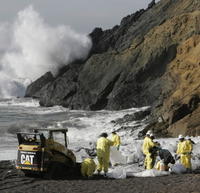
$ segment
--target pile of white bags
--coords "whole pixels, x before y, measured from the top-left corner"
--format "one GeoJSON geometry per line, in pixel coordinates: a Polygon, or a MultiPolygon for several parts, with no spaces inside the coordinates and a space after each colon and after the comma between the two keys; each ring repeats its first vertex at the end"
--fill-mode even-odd
{"type": "Polygon", "coordinates": [[[126,161],[126,157],[122,155],[120,151],[118,151],[116,147],[111,147],[110,152],[110,161],[112,165],[113,166],[117,164],[121,165],[122,164],[126,164],[127,162],[126,161]]]}

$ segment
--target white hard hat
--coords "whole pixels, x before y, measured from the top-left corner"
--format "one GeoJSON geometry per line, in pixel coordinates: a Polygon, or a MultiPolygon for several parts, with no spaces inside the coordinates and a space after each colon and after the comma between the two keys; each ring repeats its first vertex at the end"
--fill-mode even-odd
{"type": "Polygon", "coordinates": [[[152,133],[151,129],[150,131],[149,129],[146,134],[147,135],[151,135],[152,133]]]}
{"type": "Polygon", "coordinates": [[[179,139],[183,139],[184,137],[184,136],[180,134],[178,137],[179,139]]]}
{"type": "Polygon", "coordinates": [[[186,136],[185,139],[188,140],[191,138],[188,136],[186,136]]]}

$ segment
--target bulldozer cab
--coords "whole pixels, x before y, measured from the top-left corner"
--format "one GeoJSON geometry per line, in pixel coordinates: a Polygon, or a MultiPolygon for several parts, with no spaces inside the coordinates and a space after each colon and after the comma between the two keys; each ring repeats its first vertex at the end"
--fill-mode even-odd
{"type": "Polygon", "coordinates": [[[17,133],[17,137],[18,139],[19,145],[23,144],[28,145],[39,145],[42,147],[44,147],[46,145],[46,141],[51,141],[54,143],[59,143],[67,148],[68,146],[68,140],[67,135],[68,129],[34,129],[33,133],[24,133],[26,132],[17,133]]]}
{"type": "Polygon", "coordinates": [[[46,140],[53,140],[51,141],[59,143],[67,148],[68,146],[68,140],[67,135],[68,129],[36,129],[35,128],[34,133],[42,134],[46,140]]]}
{"type": "Polygon", "coordinates": [[[21,144],[28,145],[40,145],[42,147],[46,146],[45,145],[45,138],[43,134],[41,133],[42,134],[36,133],[17,133],[17,135],[18,141],[20,146],[21,144]]]}
{"type": "Polygon", "coordinates": [[[32,171],[42,172],[46,171],[51,167],[48,167],[54,163],[59,163],[68,167],[69,167],[76,163],[76,159],[75,156],[72,151],[68,149],[68,142],[67,135],[68,129],[34,129],[34,131],[30,133],[26,132],[17,133],[18,142],[19,142],[16,168],[21,170],[25,173],[28,171],[34,172],[32,171]]]}

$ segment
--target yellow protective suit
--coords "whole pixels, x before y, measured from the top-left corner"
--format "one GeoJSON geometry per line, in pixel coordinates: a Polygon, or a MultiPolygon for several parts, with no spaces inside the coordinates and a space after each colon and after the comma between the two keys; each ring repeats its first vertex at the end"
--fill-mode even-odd
{"type": "Polygon", "coordinates": [[[152,155],[149,150],[153,147],[155,146],[155,144],[151,138],[147,136],[146,136],[143,143],[142,149],[144,156],[145,154],[145,159],[144,164],[146,169],[152,169],[154,165],[155,160],[153,156],[152,158],[152,155]]]}
{"type": "Polygon", "coordinates": [[[89,158],[86,158],[81,164],[81,172],[82,176],[87,177],[91,177],[95,171],[96,169],[96,165],[93,159],[89,158]]]}
{"type": "Polygon", "coordinates": [[[187,150],[188,152],[192,152],[193,148],[193,145],[191,141],[190,140],[186,140],[187,150]]]}
{"type": "Polygon", "coordinates": [[[101,172],[102,170],[106,173],[108,171],[110,156],[110,146],[113,146],[114,142],[104,137],[100,137],[97,141],[97,154],[98,164],[97,168],[98,172],[101,172]]]}
{"type": "Polygon", "coordinates": [[[180,157],[181,164],[187,169],[191,169],[191,157],[192,145],[190,141],[189,140],[185,140],[183,141],[181,143],[181,141],[178,143],[177,148],[177,152],[176,152],[180,157]]]}
{"type": "Polygon", "coordinates": [[[112,139],[110,139],[114,142],[113,146],[117,147],[118,151],[119,149],[119,147],[121,143],[120,136],[119,136],[116,134],[112,134],[112,139]]]}

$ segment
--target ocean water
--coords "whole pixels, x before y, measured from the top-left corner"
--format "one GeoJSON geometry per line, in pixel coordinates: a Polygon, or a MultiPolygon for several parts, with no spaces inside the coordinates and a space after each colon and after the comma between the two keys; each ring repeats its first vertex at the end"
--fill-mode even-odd
{"type": "MultiPolygon", "coordinates": [[[[87,155],[84,150],[78,151],[81,147],[85,148],[89,147],[89,142],[93,142],[95,143],[98,137],[102,132],[106,132],[110,135],[113,129],[114,130],[120,129],[118,133],[121,137],[122,144],[120,148],[121,156],[126,160],[125,164],[109,169],[109,176],[117,178],[123,178],[127,175],[144,177],[149,176],[153,176],[168,175],[168,174],[152,170],[148,172],[143,170],[145,169],[139,165],[143,160],[143,156],[141,150],[143,140],[138,139],[138,132],[142,130],[146,125],[146,121],[145,119],[139,122],[135,121],[119,125],[112,122],[112,121],[122,117],[127,114],[131,114],[148,108],[149,107],[126,109],[128,110],[114,111],[108,111],[104,110],[100,111],[93,111],[71,110],[58,106],[46,108],[47,107],[40,107],[38,101],[36,100],[24,98],[15,98],[11,99],[0,99],[0,160],[15,160],[17,156],[17,145],[18,145],[16,133],[20,131],[30,131],[36,128],[68,128],[69,148],[73,150],[79,162],[87,155]]],[[[200,168],[200,137],[192,137],[196,144],[194,146],[192,164],[194,169],[200,168]]],[[[177,138],[167,138],[163,139],[155,139],[160,142],[162,147],[169,150],[173,154],[175,154],[177,143],[178,142],[177,138]]]]}
{"type": "MultiPolygon", "coordinates": [[[[0,102],[0,160],[11,159],[16,159],[16,153],[17,143],[16,132],[23,131],[30,131],[35,128],[68,128],[69,130],[68,134],[69,142],[69,146],[72,148],[87,147],[90,141],[95,142],[97,139],[100,133],[105,132],[111,133],[112,130],[122,126],[112,124],[111,121],[122,117],[126,114],[137,112],[148,107],[146,107],[139,109],[134,108],[121,111],[85,111],[71,110],[58,106],[48,108],[44,107],[40,107],[37,100],[22,98],[14,98],[12,99],[1,99],[0,102]]],[[[121,133],[122,137],[128,135],[128,131],[126,132],[122,131],[121,133]]],[[[133,123],[129,123],[129,125],[135,125],[134,121],[133,123]]],[[[142,129],[144,124],[139,128],[142,129]]],[[[135,137],[137,137],[137,133],[135,133],[135,137]]]]}

